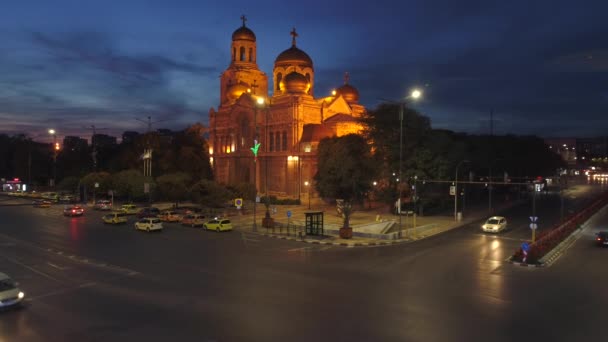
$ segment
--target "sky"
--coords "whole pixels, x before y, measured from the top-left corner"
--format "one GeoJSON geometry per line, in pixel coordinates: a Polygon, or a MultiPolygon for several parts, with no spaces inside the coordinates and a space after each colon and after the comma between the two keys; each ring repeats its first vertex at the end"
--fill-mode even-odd
{"type": "Polygon", "coordinates": [[[291,45],[290,30],[295,27],[298,33],[298,46],[313,58],[315,73],[315,96],[325,96],[343,83],[344,71],[350,74],[350,83],[360,91],[360,102],[372,110],[384,99],[399,100],[415,87],[423,88],[423,98],[411,106],[430,118],[433,127],[477,134],[488,134],[492,116],[495,134],[531,134],[546,137],[591,137],[608,135],[608,19],[608,1],[524,1],[415,0],[387,1],[270,1],[142,0],[100,1],[88,0],[20,1],[4,0],[0,17],[0,133],[25,133],[39,141],[51,141],[47,129],[54,128],[59,136],[76,135],[89,138],[95,125],[96,132],[119,136],[126,130],[146,131],[149,116],[155,128],[182,129],[195,122],[208,123],[208,110],[219,105],[219,76],[229,65],[232,32],[241,26],[240,15],[247,15],[247,25],[257,36],[258,66],[270,76],[276,56],[291,45]]]}

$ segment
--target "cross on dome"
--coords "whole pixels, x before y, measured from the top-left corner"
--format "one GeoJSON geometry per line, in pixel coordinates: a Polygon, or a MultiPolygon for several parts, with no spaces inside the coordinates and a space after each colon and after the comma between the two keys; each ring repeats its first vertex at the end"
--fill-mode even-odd
{"type": "Polygon", "coordinates": [[[344,84],[348,84],[349,79],[350,77],[349,78],[349,73],[347,72],[345,72],[344,77],[344,84]]]}
{"type": "Polygon", "coordinates": [[[290,34],[292,37],[292,46],[296,46],[296,37],[298,37],[298,35],[296,31],[295,26],[290,33],[290,34]]]}
{"type": "Polygon", "coordinates": [[[244,15],[243,14],[240,18],[242,21],[242,25],[243,27],[247,26],[245,24],[247,20],[246,16],[244,15]]]}

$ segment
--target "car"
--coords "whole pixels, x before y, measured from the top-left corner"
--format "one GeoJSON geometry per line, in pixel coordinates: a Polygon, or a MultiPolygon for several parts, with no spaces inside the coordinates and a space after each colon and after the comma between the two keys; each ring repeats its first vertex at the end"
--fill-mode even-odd
{"type": "Polygon", "coordinates": [[[112,212],[102,217],[103,222],[109,224],[114,224],[127,223],[127,215],[123,212],[112,212]]]}
{"type": "Polygon", "coordinates": [[[25,296],[24,292],[18,288],[18,283],[12,280],[9,276],[5,274],[0,272],[0,309],[6,308],[14,306],[19,305],[25,296]]]}
{"type": "Polygon", "coordinates": [[[109,200],[98,200],[95,205],[93,209],[105,211],[108,210],[112,210],[112,202],[109,200]]]}
{"type": "Polygon", "coordinates": [[[52,202],[48,200],[36,200],[33,202],[33,206],[37,208],[49,208],[52,204],[52,202]]]}
{"type": "Polygon", "coordinates": [[[199,226],[203,226],[205,222],[205,220],[204,222],[205,217],[204,215],[196,214],[189,214],[187,215],[186,215],[182,218],[181,223],[183,225],[188,225],[192,227],[199,226]]]}
{"type": "Polygon", "coordinates": [[[75,201],[75,197],[73,195],[69,194],[63,194],[58,197],[59,202],[70,203],[75,201]]]}
{"type": "Polygon", "coordinates": [[[158,208],[154,207],[143,207],[137,214],[138,218],[153,217],[157,218],[160,213],[160,211],[158,208]]]}
{"type": "Polygon", "coordinates": [[[80,206],[73,206],[69,207],[65,207],[63,211],[63,215],[66,216],[82,216],[84,213],[84,208],[83,208],[80,206]]]}
{"type": "Polygon", "coordinates": [[[159,219],[164,222],[177,222],[181,221],[182,217],[175,212],[173,211],[162,211],[158,216],[159,219]]]}
{"type": "Polygon", "coordinates": [[[59,197],[59,196],[57,193],[53,192],[45,192],[47,193],[43,193],[41,197],[44,199],[55,201],[58,201],[59,197]]]}
{"type": "Polygon", "coordinates": [[[135,223],[135,228],[139,230],[144,230],[148,232],[156,230],[162,230],[163,228],[162,222],[157,218],[153,218],[149,217],[147,218],[143,218],[139,220],[139,221],[135,223]]]}
{"type": "Polygon", "coordinates": [[[488,219],[482,226],[482,230],[485,232],[490,232],[497,233],[499,232],[507,229],[507,221],[505,217],[499,216],[493,216],[488,219]]]}
{"type": "Polygon", "coordinates": [[[231,221],[227,219],[216,218],[207,222],[203,225],[204,229],[209,230],[214,230],[218,232],[223,231],[229,231],[233,230],[231,221]]]}
{"type": "Polygon", "coordinates": [[[604,246],[608,245],[608,231],[601,231],[596,234],[596,243],[600,246],[604,246]]]}
{"type": "Polygon", "coordinates": [[[120,210],[126,214],[129,215],[133,215],[138,213],[139,212],[139,208],[136,205],[132,204],[123,204],[120,210]]]}

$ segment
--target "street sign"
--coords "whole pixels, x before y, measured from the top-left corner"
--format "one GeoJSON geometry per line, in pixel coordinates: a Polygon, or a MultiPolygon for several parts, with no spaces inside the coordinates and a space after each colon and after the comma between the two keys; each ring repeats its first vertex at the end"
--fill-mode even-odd
{"type": "Polygon", "coordinates": [[[234,201],[235,207],[236,205],[237,209],[240,209],[242,207],[243,203],[243,199],[241,198],[236,198],[234,201]]]}
{"type": "Polygon", "coordinates": [[[454,186],[450,186],[450,195],[454,196],[456,191],[456,187],[454,186]]]}
{"type": "Polygon", "coordinates": [[[537,229],[537,224],[533,223],[532,223],[529,225],[530,229],[535,230],[537,229]]]}
{"type": "Polygon", "coordinates": [[[537,216],[531,216],[529,217],[531,222],[533,223],[537,222],[538,218],[537,216]]]}
{"type": "Polygon", "coordinates": [[[99,188],[99,183],[97,182],[95,182],[94,185],[95,188],[99,188]]]}
{"type": "Polygon", "coordinates": [[[288,210],[286,213],[288,218],[290,218],[292,216],[292,212],[288,210]]]}
{"type": "Polygon", "coordinates": [[[256,200],[255,198],[256,203],[260,203],[261,199],[260,196],[256,196],[256,200]]]}
{"type": "Polygon", "coordinates": [[[529,251],[529,244],[527,242],[523,242],[521,246],[522,251],[526,252],[529,251]]]}

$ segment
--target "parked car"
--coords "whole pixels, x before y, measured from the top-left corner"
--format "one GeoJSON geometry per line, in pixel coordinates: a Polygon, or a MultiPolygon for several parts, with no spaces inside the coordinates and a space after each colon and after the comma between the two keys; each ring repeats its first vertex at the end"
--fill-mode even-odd
{"type": "Polygon", "coordinates": [[[63,211],[63,215],[66,216],[82,216],[84,213],[84,208],[83,208],[80,206],[73,206],[69,207],[65,207],[63,211]]]}
{"type": "Polygon", "coordinates": [[[19,305],[25,296],[24,292],[18,288],[18,283],[12,280],[9,276],[5,274],[0,272],[0,309],[7,308],[12,306],[19,305]]]}
{"type": "Polygon", "coordinates": [[[59,196],[57,193],[53,192],[45,192],[47,193],[43,193],[41,197],[44,199],[50,200],[53,201],[58,201],[59,197],[59,196]]]}
{"type": "Polygon", "coordinates": [[[490,232],[497,233],[499,232],[507,229],[507,222],[506,218],[499,216],[493,216],[488,219],[482,226],[482,230],[485,232],[490,232]]]}
{"type": "Polygon", "coordinates": [[[135,223],[135,228],[139,230],[144,230],[148,232],[156,230],[162,230],[163,228],[162,222],[157,218],[153,218],[149,217],[147,218],[143,218],[139,220],[139,221],[135,223]]]}
{"type": "Polygon", "coordinates": [[[222,219],[216,218],[214,219],[209,221],[204,224],[204,229],[209,230],[214,230],[218,232],[223,231],[229,231],[233,230],[231,221],[227,219],[222,219]]]}
{"type": "Polygon", "coordinates": [[[112,210],[112,202],[109,200],[98,200],[93,209],[105,211],[106,210],[112,210]]]}
{"type": "Polygon", "coordinates": [[[159,219],[164,222],[178,222],[182,219],[180,215],[173,211],[162,211],[158,216],[159,219]]]}
{"type": "Polygon", "coordinates": [[[114,224],[127,223],[127,215],[123,212],[112,212],[102,217],[103,222],[109,224],[114,224]]]}
{"type": "Polygon", "coordinates": [[[596,234],[596,243],[600,246],[604,246],[608,245],[608,231],[601,231],[596,234]]]}
{"type": "Polygon", "coordinates": [[[139,208],[136,205],[132,204],[123,204],[120,210],[126,214],[129,215],[133,215],[138,213],[139,212],[139,208]]]}
{"type": "Polygon", "coordinates": [[[188,225],[192,227],[199,226],[203,226],[205,222],[205,220],[204,222],[205,217],[204,215],[196,214],[188,214],[182,218],[181,223],[183,225],[188,225]]]}
{"type": "Polygon", "coordinates": [[[33,206],[39,208],[49,208],[52,204],[52,202],[48,200],[37,200],[33,201],[33,206]]]}
{"type": "Polygon", "coordinates": [[[160,211],[158,208],[154,207],[143,207],[137,214],[138,218],[153,217],[157,218],[159,214],[160,216],[160,211]]]}
{"type": "Polygon", "coordinates": [[[75,199],[74,195],[68,194],[63,194],[59,196],[59,201],[62,202],[67,203],[71,203],[75,201],[75,199]]]}

